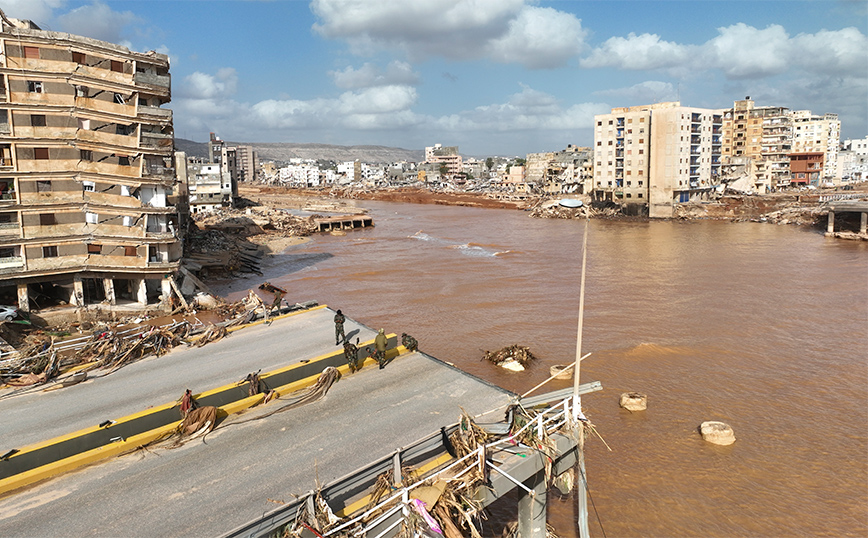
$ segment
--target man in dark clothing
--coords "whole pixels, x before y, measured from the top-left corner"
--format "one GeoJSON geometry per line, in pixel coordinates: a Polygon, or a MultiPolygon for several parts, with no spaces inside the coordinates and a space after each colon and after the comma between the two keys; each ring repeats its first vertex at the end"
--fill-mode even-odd
{"type": "Polygon", "coordinates": [[[387,345],[387,340],[384,333],[384,329],[380,328],[378,333],[375,339],[376,355],[377,360],[379,365],[379,369],[383,369],[385,366],[385,362],[386,358],[385,354],[387,345]]]}
{"type": "Polygon", "coordinates": [[[346,339],[344,328],[345,317],[342,314],[341,310],[339,309],[334,317],[336,345],[340,345],[340,343],[346,339]]]}
{"type": "Polygon", "coordinates": [[[350,372],[353,373],[361,369],[360,365],[358,363],[358,338],[355,345],[349,341],[344,344],[344,354],[350,369],[350,372]]]}
{"type": "Polygon", "coordinates": [[[406,333],[402,333],[402,345],[409,351],[413,352],[417,351],[418,347],[418,343],[416,339],[406,333]]]}

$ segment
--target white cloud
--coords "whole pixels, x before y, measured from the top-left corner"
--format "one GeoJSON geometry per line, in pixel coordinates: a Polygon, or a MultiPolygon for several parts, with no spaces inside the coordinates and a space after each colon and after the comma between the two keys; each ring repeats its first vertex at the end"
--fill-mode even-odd
{"type": "Polygon", "coordinates": [[[741,22],[730,26],[718,28],[717,36],[700,45],[681,44],[664,40],[657,34],[630,34],[626,37],[611,37],[579,62],[581,66],[587,68],[612,67],[629,70],[667,70],[671,73],[682,75],[710,70],[718,70],[731,80],[766,78],[795,70],[847,76],[864,76],[868,59],[868,39],[855,27],[834,31],[822,30],[812,34],[800,34],[792,38],[781,25],[771,25],[761,30],[741,22]]]}
{"type": "Polygon", "coordinates": [[[727,77],[732,79],[764,77],[782,73],[788,69],[792,44],[787,33],[783,27],[778,25],[771,25],[761,30],[743,23],[739,23],[728,27],[718,28],[719,35],[706,43],[703,47],[701,62],[721,69],[727,77]]]}
{"type": "Polygon", "coordinates": [[[562,65],[583,49],[585,34],[579,20],[573,15],[550,8],[542,8],[525,5],[527,0],[433,0],[422,2],[399,0],[381,0],[375,3],[365,0],[313,0],[310,7],[319,20],[312,28],[324,37],[345,40],[355,53],[368,55],[380,50],[399,50],[411,59],[422,59],[435,56],[456,60],[466,60],[486,57],[502,63],[519,63],[532,68],[554,67],[562,65]]]}
{"type": "Polygon", "coordinates": [[[509,24],[509,29],[506,34],[489,42],[487,46],[491,59],[504,63],[518,63],[531,68],[552,68],[561,66],[582,51],[587,33],[581,26],[581,21],[573,15],[555,10],[551,8],[525,7],[509,24]]]}
{"type": "Polygon", "coordinates": [[[208,100],[220,98],[227,98],[235,94],[237,90],[238,77],[234,68],[220,68],[216,75],[212,75],[200,72],[195,72],[185,78],[178,94],[182,97],[199,100],[208,100]]]}
{"type": "Polygon", "coordinates": [[[511,96],[506,102],[480,106],[471,110],[434,119],[434,126],[441,129],[469,131],[488,131],[507,132],[521,130],[574,130],[588,128],[592,123],[594,115],[608,110],[607,105],[599,103],[583,103],[564,108],[556,97],[523,85],[522,91],[511,96]]]}
{"type": "Polygon", "coordinates": [[[646,34],[637,35],[631,32],[626,38],[620,37],[613,37],[607,40],[587,57],[581,60],[580,65],[587,68],[614,67],[631,70],[650,70],[679,67],[689,62],[692,47],[662,40],[657,34],[646,34]]]}
{"type": "Polygon", "coordinates": [[[99,0],[95,0],[92,4],[79,7],[57,17],[59,29],[66,32],[93,38],[130,47],[131,43],[122,36],[126,26],[142,20],[130,11],[117,12],[99,0]]]}
{"type": "Polygon", "coordinates": [[[408,63],[399,61],[392,61],[384,70],[370,63],[366,63],[358,69],[347,66],[343,71],[333,71],[329,72],[338,87],[345,89],[354,89],[378,86],[401,85],[416,85],[419,81],[419,77],[408,63]]]}
{"type": "Polygon", "coordinates": [[[53,20],[53,11],[64,6],[66,0],[4,0],[1,7],[7,17],[18,19],[27,19],[31,20],[44,29],[50,26],[53,20]]]}
{"type": "Polygon", "coordinates": [[[829,74],[851,72],[855,75],[865,76],[868,71],[868,38],[856,28],[850,27],[835,31],[822,30],[814,34],[799,34],[792,39],[791,61],[799,64],[808,70],[829,74]]]}
{"type": "Polygon", "coordinates": [[[619,99],[641,104],[678,100],[678,94],[677,89],[671,83],[659,81],[646,81],[629,87],[606,90],[595,92],[599,95],[615,97],[619,99]]]}

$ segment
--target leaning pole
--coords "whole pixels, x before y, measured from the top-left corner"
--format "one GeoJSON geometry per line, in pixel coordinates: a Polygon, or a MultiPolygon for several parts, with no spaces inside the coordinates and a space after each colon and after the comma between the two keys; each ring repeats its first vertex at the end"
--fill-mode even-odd
{"type": "Polygon", "coordinates": [[[580,538],[590,538],[588,519],[587,494],[587,485],[584,460],[584,429],[578,417],[582,416],[579,392],[583,326],[583,321],[588,234],[590,221],[588,216],[585,225],[582,248],[582,264],[580,286],[579,313],[578,320],[576,352],[574,370],[573,414],[578,438],[578,456],[577,460],[578,474],[576,482],[577,486],[577,525],[580,538]]]}

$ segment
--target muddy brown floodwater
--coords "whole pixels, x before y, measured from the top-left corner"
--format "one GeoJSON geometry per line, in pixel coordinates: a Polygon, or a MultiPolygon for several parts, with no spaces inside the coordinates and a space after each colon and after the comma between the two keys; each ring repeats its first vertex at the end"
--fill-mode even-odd
{"type": "MultiPolygon", "coordinates": [[[[585,410],[613,451],[592,439],[587,443],[587,469],[594,510],[590,515],[592,535],[614,537],[867,536],[868,528],[868,244],[830,239],[807,229],[753,223],[592,221],[590,225],[583,350],[594,354],[582,364],[582,381],[600,380],[605,390],[583,397],[585,410]],[[696,429],[705,420],[721,420],[732,425],[738,441],[727,448],[703,443],[696,429]],[[628,390],[648,394],[648,411],[633,413],[618,408],[618,396],[628,390]]],[[[265,279],[289,289],[289,301],[319,300],[372,327],[415,335],[422,350],[510,390],[523,391],[548,377],[549,366],[574,359],[578,306],[583,222],[531,219],[519,211],[365,201],[377,226],[338,237],[323,235],[271,259],[264,277],[233,282],[225,292],[235,299],[265,279]],[[484,352],[512,344],[526,345],[542,360],[525,373],[509,373],[479,360],[484,352]]],[[[561,537],[575,536],[573,499],[550,494],[550,520],[561,537]]],[[[571,385],[561,380],[552,389],[571,385]]]]}

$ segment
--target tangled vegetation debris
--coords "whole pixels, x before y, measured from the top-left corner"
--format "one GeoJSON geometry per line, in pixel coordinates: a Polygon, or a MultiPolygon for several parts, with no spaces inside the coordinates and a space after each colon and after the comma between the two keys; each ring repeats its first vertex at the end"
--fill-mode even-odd
{"type": "Polygon", "coordinates": [[[516,362],[524,368],[528,367],[532,361],[537,359],[530,351],[528,347],[519,345],[511,345],[494,352],[486,351],[483,360],[486,360],[496,365],[501,366],[505,363],[512,361],[516,362]]]}

